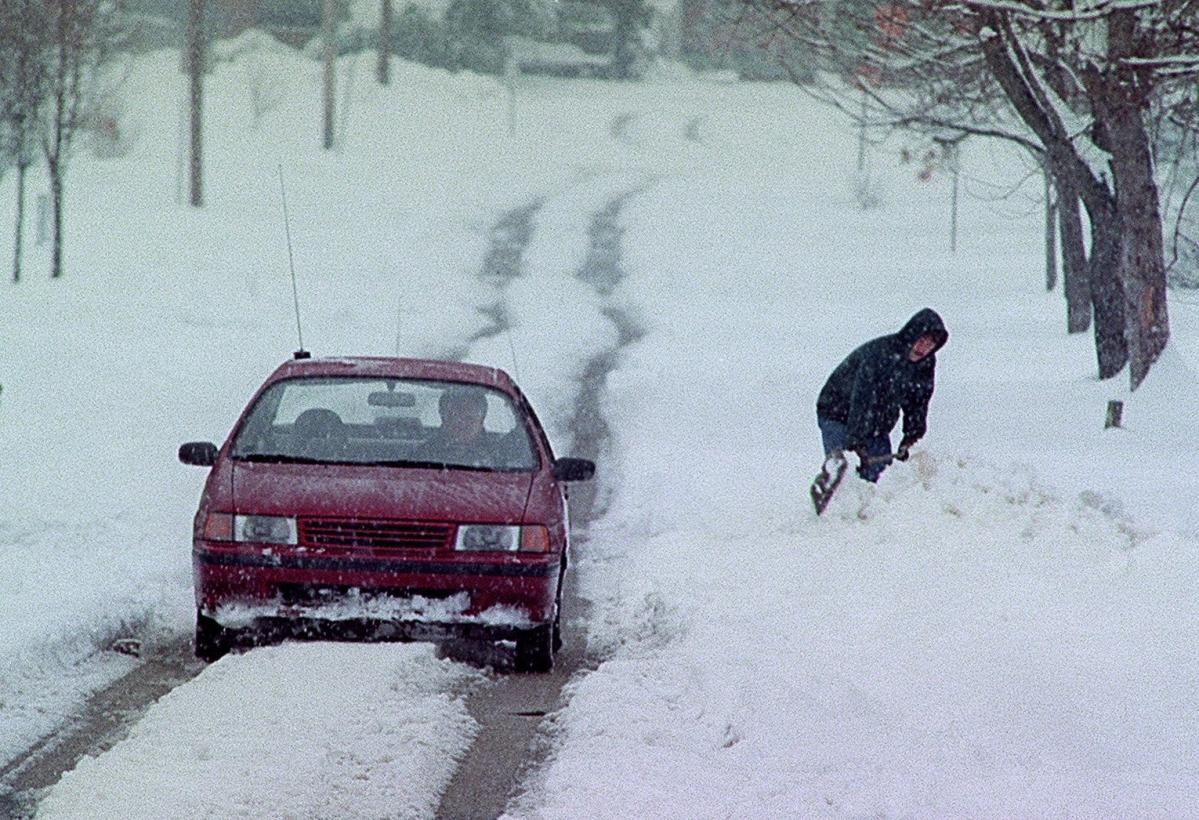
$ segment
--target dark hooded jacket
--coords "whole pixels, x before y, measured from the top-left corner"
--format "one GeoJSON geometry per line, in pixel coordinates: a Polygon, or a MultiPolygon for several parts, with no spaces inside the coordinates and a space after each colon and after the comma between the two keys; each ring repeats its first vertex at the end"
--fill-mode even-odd
{"type": "Polygon", "coordinates": [[[904,417],[903,434],[911,443],[925,434],[928,403],[934,390],[935,354],[947,341],[948,335],[941,318],[935,311],[925,308],[916,313],[899,332],[874,339],[855,349],[831,374],[820,393],[817,403],[818,417],[842,422],[847,426],[850,449],[862,446],[871,438],[890,433],[898,421],[901,409],[904,417]],[[912,346],[921,336],[930,336],[937,342],[934,351],[919,362],[911,362],[908,357],[912,346]]]}

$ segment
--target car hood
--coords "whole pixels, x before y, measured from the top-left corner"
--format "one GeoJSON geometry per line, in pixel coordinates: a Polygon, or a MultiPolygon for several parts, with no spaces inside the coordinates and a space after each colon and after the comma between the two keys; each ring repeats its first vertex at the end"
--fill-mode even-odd
{"type": "Polygon", "coordinates": [[[232,473],[233,511],[245,514],[336,517],[484,523],[521,523],[534,474],[410,468],[388,468],[347,465],[276,464],[235,462],[232,473]]]}

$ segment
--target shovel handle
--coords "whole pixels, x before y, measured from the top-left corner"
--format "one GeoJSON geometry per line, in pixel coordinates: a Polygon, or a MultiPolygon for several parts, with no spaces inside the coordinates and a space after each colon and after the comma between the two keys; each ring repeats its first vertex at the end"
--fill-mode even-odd
{"type": "MultiPolygon", "coordinates": [[[[901,453],[888,453],[875,456],[868,456],[860,460],[862,465],[889,464],[894,461],[898,460],[903,461],[899,457],[901,453]]],[[[842,456],[845,457],[844,450],[842,456]]]]}

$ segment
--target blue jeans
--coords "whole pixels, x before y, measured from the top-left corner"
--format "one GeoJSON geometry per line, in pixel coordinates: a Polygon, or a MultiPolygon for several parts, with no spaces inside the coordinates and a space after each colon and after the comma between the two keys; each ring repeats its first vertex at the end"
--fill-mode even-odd
{"type": "MultiPolygon", "coordinates": [[[[834,420],[818,417],[818,423],[822,436],[826,457],[834,450],[845,450],[848,443],[848,429],[845,424],[834,420]]],[[[889,435],[880,435],[867,440],[864,444],[868,456],[882,456],[891,453],[891,443],[889,435]]],[[[860,474],[865,480],[876,483],[887,465],[886,461],[868,465],[860,474]]]]}

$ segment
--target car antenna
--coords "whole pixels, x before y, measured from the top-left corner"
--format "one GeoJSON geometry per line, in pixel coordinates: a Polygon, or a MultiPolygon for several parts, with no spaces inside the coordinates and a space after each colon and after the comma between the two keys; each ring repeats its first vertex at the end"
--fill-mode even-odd
{"type": "Polygon", "coordinates": [[[401,343],[402,321],[403,308],[401,302],[397,299],[396,322],[395,345],[395,355],[397,358],[401,356],[401,343]]]}
{"type": "Polygon", "coordinates": [[[299,348],[293,354],[293,359],[300,360],[311,358],[311,353],[304,349],[294,262],[294,257],[290,231],[289,217],[287,205],[283,170],[281,162],[278,167],[285,232],[287,244],[289,266],[293,293],[293,299],[299,343],[299,348]]]}
{"type": "Polygon", "coordinates": [[[509,346],[514,370],[514,374],[518,383],[523,382],[520,372],[514,343],[512,330],[510,325],[505,327],[505,331],[509,346]]]}

